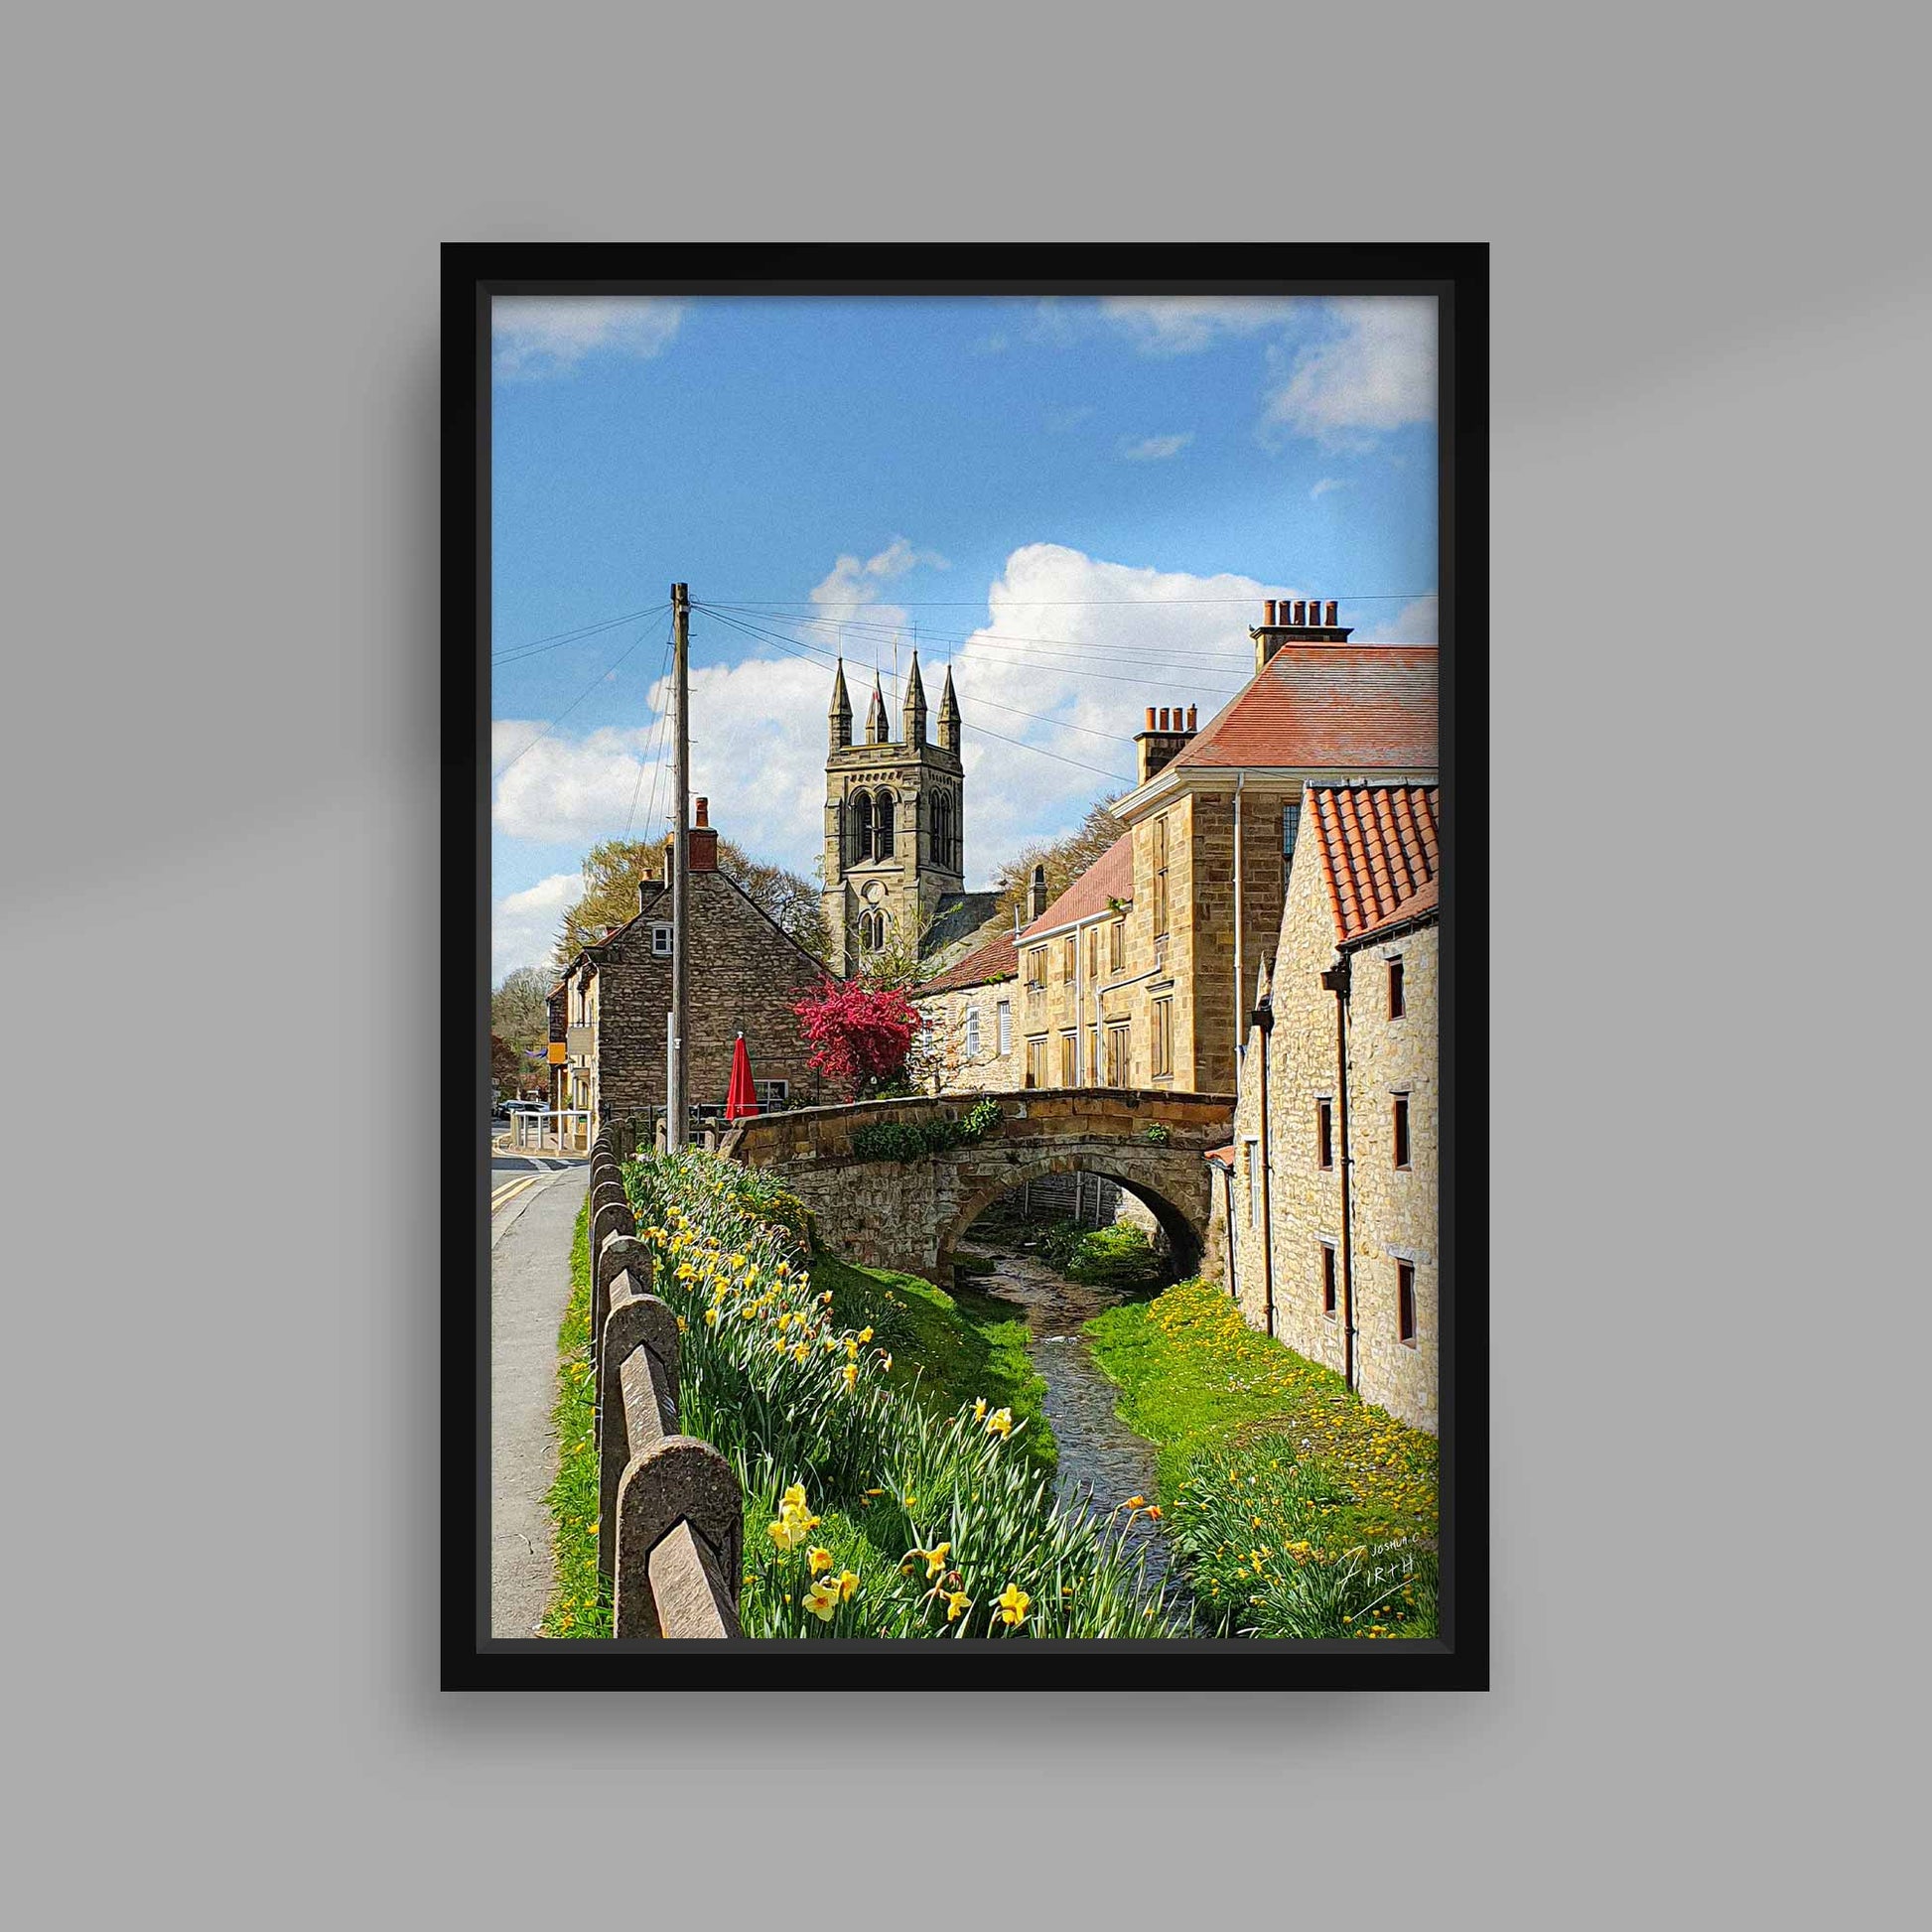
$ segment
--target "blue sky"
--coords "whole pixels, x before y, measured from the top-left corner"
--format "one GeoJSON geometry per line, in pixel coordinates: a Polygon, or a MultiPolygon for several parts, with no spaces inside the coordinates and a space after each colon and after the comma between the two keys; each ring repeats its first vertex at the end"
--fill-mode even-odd
{"type": "Polygon", "coordinates": [[[753,851],[809,874],[820,842],[829,653],[842,649],[861,714],[877,657],[890,696],[896,631],[901,667],[916,639],[932,702],[950,660],[964,711],[968,884],[983,884],[1021,843],[1076,824],[1093,798],[1125,790],[1144,706],[1195,702],[1204,721],[1245,681],[1264,596],[1333,596],[1360,637],[1434,639],[1437,561],[1434,303],[1425,301],[771,299],[626,303],[574,298],[497,303],[494,321],[492,569],[492,804],[495,972],[543,960],[589,843],[664,829],[663,682],[669,583],[692,589],[693,789],[713,798],[713,823],[753,851]]]}

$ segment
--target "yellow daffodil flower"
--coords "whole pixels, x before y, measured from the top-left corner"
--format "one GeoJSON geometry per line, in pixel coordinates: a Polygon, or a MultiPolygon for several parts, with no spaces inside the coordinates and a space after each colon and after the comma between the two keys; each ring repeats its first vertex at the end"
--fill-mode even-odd
{"type": "Polygon", "coordinates": [[[1003,1440],[1010,1439],[1013,1427],[1013,1419],[1010,1409],[1001,1408],[986,1418],[986,1427],[990,1433],[997,1433],[1003,1440]]]}
{"type": "Polygon", "coordinates": [[[814,1546],[807,1552],[810,1571],[814,1576],[831,1567],[833,1560],[830,1552],[822,1547],[814,1546]]]}
{"type": "Polygon", "coordinates": [[[804,1513],[808,1506],[805,1490],[801,1483],[794,1483],[786,1488],[780,1499],[780,1513],[804,1513]]]}
{"type": "Polygon", "coordinates": [[[859,1587],[860,1579],[856,1574],[848,1570],[842,1572],[837,1582],[840,1598],[847,1601],[855,1595],[859,1587]]]}
{"type": "Polygon", "coordinates": [[[893,1365],[893,1358],[890,1353],[882,1351],[881,1356],[882,1369],[889,1372],[893,1365]]]}
{"type": "Polygon", "coordinates": [[[705,1321],[707,1326],[715,1327],[719,1319],[719,1310],[714,1306],[705,1311],[705,1321]]]}
{"type": "Polygon", "coordinates": [[[1011,1583],[1005,1588],[998,1600],[1000,1619],[1011,1627],[1019,1627],[1026,1620],[1031,1600],[1030,1595],[1011,1583]]]}
{"type": "Polygon", "coordinates": [[[858,1372],[858,1366],[856,1362],[850,1361],[844,1364],[843,1371],[846,1387],[849,1393],[855,1389],[858,1372]]]}
{"type": "Polygon", "coordinates": [[[830,1621],[840,1599],[838,1583],[833,1579],[821,1578],[800,1599],[804,1606],[823,1621],[830,1621]]]}
{"type": "Polygon", "coordinates": [[[972,1600],[963,1589],[946,1593],[945,1600],[947,1604],[946,1620],[950,1622],[958,1619],[964,1612],[972,1607],[972,1600]]]}
{"type": "Polygon", "coordinates": [[[976,1422],[984,1421],[988,1411],[988,1401],[983,1397],[975,1400],[973,1415],[976,1422]]]}
{"type": "Polygon", "coordinates": [[[926,1563],[928,1581],[940,1575],[945,1568],[950,1546],[948,1542],[941,1542],[929,1550],[914,1550],[911,1554],[920,1558],[926,1563]]]}
{"type": "Polygon", "coordinates": [[[869,1343],[873,1338],[874,1330],[869,1324],[859,1332],[858,1339],[861,1343],[869,1343]]]}

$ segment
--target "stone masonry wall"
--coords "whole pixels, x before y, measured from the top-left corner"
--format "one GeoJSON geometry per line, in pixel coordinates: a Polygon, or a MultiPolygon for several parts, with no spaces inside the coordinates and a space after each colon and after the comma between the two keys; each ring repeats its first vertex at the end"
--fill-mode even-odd
{"type": "Polygon", "coordinates": [[[1019,1024],[1020,987],[1010,979],[914,998],[927,1026],[908,1058],[918,1083],[935,1093],[1005,1092],[1020,1087],[1024,1080],[1024,1044],[1019,1024]],[[1010,1006],[1010,1050],[1004,1055],[998,1051],[998,1007],[1004,1002],[1010,1006]],[[974,1056],[967,1053],[967,1011],[975,1006],[979,1011],[979,1052],[974,1056]]]}

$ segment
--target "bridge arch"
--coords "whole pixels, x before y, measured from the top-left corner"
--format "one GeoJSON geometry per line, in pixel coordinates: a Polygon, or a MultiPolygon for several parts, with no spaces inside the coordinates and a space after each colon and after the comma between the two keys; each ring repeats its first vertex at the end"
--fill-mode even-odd
{"type": "Polygon", "coordinates": [[[1139,1200],[1154,1216],[1168,1242],[1177,1280],[1196,1272],[1208,1236],[1205,1218],[1192,1213],[1122,1161],[1083,1150],[1076,1153],[1043,1153],[1022,1158],[988,1179],[964,1192],[947,1225],[939,1229],[934,1273],[941,1284],[952,1281],[955,1246],[975,1222],[998,1201],[1026,1184],[1059,1173],[1080,1173],[1108,1179],[1139,1200]]]}

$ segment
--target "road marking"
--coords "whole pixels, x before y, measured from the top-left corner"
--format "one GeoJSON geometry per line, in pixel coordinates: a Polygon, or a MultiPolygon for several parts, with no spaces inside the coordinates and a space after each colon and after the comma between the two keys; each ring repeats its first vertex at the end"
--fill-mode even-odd
{"type": "Polygon", "coordinates": [[[496,1188],[491,1194],[490,1209],[492,1215],[513,1197],[535,1183],[542,1175],[533,1173],[521,1177],[496,1188]]]}

